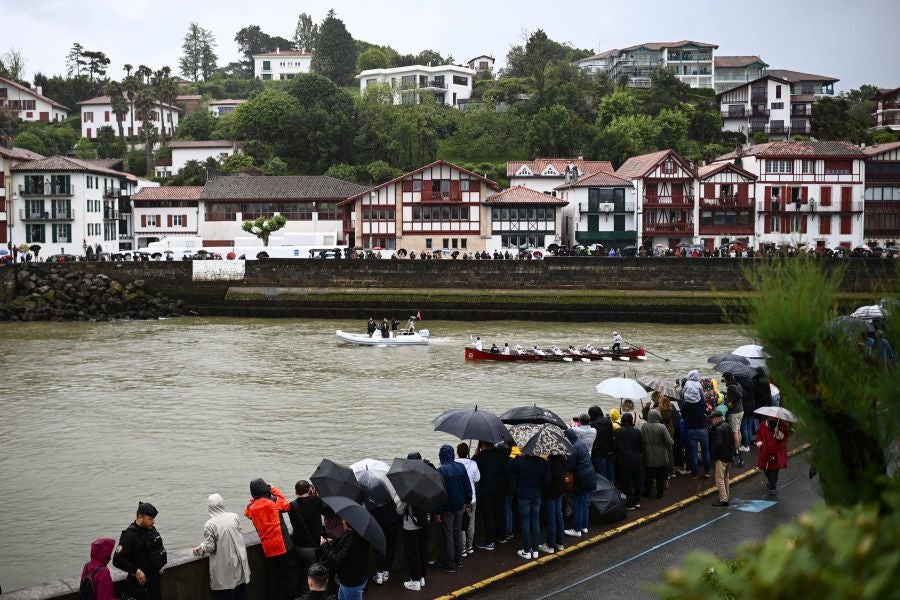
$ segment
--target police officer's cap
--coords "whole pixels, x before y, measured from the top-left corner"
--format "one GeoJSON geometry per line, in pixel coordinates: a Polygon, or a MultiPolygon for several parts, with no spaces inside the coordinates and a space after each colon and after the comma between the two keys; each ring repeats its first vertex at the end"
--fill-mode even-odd
{"type": "Polygon", "coordinates": [[[158,511],[152,504],[143,502],[139,502],[137,514],[144,515],[154,518],[158,515],[158,511]]]}

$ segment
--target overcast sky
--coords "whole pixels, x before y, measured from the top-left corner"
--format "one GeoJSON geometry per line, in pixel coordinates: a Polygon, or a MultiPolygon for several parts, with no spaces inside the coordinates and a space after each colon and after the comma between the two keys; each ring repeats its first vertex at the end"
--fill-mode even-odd
{"type": "Polygon", "coordinates": [[[524,34],[542,27],[552,39],[596,51],[629,46],[644,42],[688,39],[717,44],[719,55],[759,55],[774,68],[785,68],[838,78],[837,91],[851,89],[870,82],[888,88],[900,85],[900,0],[745,0],[740,2],[708,0],[555,1],[541,0],[324,0],[36,0],[0,0],[0,54],[14,47],[25,56],[27,80],[36,73],[65,74],[65,57],[73,42],[79,42],[87,49],[104,51],[112,61],[108,75],[120,79],[123,63],[146,64],[155,69],[168,64],[176,72],[181,43],[190,22],[195,21],[215,34],[220,66],[238,58],[234,34],[245,25],[258,25],[267,33],[292,39],[298,14],[305,11],[319,22],[332,7],[356,39],[391,46],[403,54],[433,49],[462,63],[479,54],[493,55],[502,63],[510,46],[522,43],[524,34]]]}

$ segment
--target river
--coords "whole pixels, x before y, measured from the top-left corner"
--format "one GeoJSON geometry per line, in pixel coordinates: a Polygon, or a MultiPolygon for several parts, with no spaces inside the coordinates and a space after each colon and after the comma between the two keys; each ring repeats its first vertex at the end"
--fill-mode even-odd
{"type": "Polygon", "coordinates": [[[83,323],[0,323],[0,346],[4,347],[0,424],[0,586],[6,591],[54,579],[78,576],[95,537],[115,537],[132,521],[138,500],[151,501],[160,511],[156,523],[169,549],[197,545],[206,517],[206,495],[221,492],[227,509],[240,513],[249,495],[249,480],[261,476],[291,497],[294,481],[308,478],[323,457],[345,464],[367,457],[389,460],[415,450],[437,462],[438,446],[459,441],[432,429],[429,422],[446,408],[477,406],[498,413],[512,407],[537,403],[569,419],[596,403],[607,409],[619,403],[596,393],[595,384],[609,376],[654,374],[675,380],[694,367],[713,374],[706,356],[750,342],[748,336],[735,326],[675,326],[640,324],[423,321],[434,337],[428,347],[356,347],[337,343],[334,329],[363,330],[365,322],[184,318],[147,322],[83,323]],[[646,363],[466,363],[462,348],[475,333],[488,344],[609,344],[613,329],[670,361],[651,356],[646,363]]]}

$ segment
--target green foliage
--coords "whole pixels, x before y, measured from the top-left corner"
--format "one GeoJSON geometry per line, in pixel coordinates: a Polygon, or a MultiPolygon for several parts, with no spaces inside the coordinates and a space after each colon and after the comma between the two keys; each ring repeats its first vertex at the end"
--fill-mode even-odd
{"type": "Polygon", "coordinates": [[[658,129],[656,146],[661,149],[673,149],[681,153],[685,151],[688,140],[688,131],[694,111],[692,105],[682,105],[676,108],[662,108],[653,122],[658,129]]]}
{"type": "Polygon", "coordinates": [[[755,132],[753,135],[753,144],[758,144],[767,143],[769,140],[769,135],[762,132],[755,132]]]}
{"type": "Polygon", "coordinates": [[[352,37],[341,20],[337,18],[332,9],[319,27],[318,46],[312,60],[311,68],[313,72],[320,74],[330,79],[336,84],[340,86],[350,85],[354,80],[358,54],[356,45],[352,37]]]}
{"type": "Polygon", "coordinates": [[[533,156],[573,156],[581,152],[584,142],[584,136],[591,128],[581,118],[570,112],[564,106],[556,104],[547,108],[541,108],[531,121],[528,131],[528,138],[533,156]]]}
{"type": "Polygon", "coordinates": [[[98,129],[96,146],[97,156],[102,159],[115,158],[122,158],[126,149],[126,145],[124,140],[118,137],[112,127],[108,126],[103,126],[98,129]]]}
{"type": "Polygon", "coordinates": [[[143,150],[136,148],[131,148],[125,152],[123,160],[124,160],[124,166],[126,171],[140,177],[144,177],[148,175],[147,162],[145,153],[143,150]]]}
{"type": "Polygon", "coordinates": [[[288,165],[277,156],[273,156],[263,162],[262,169],[263,175],[274,176],[284,175],[287,173],[288,165]]]}
{"type": "Polygon", "coordinates": [[[865,121],[859,121],[850,116],[852,105],[846,97],[838,97],[834,98],[824,97],[813,105],[813,113],[817,122],[818,137],[822,140],[847,140],[856,143],[870,141],[867,130],[871,114],[865,116],[865,121]]]}
{"type": "Polygon", "coordinates": [[[104,83],[100,81],[91,81],[85,76],[67,78],[58,75],[49,77],[39,72],[34,75],[34,85],[42,87],[43,95],[52,99],[65,106],[75,109],[78,102],[92,98],[103,94],[104,83]]]}
{"type": "Polygon", "coordinates": [[[183,54],[179,61],[179,67],[182,74],[189,79],[196,81],[201,77],[205,81],[211,76],[216,69],[216,61],[217,57],[213,49],[215,45],[215,38],[211,31],[199,26],[197,22],[191,22],[184,38],[182,49],[183,54]]]}
{"type": "Polygon", "coordinates": [[[97,158],[97,154],[90,141],[82,136],[74,146],[74,157],[80,159],[93,159],[97,158]]]}
{"type": "Polygon", "coordinates": [[[205,184],[208,179],[208,169],[202,164],[196,160],[191,160],[186,162],[184,167],[180,169],[176,175],[166,182],[166,185],[181,186],[201,186],[205,184]]]}
{"type": "Polygon", "coordinates": [[[6,53],[0,55],[0,76],[5,78],[24,83],[25,73],[25,59],[19,51],[14,48],[10,48],[6,53]]]}
{"type": "Polygon", "coordinates": [[[635,99],[632,94],[624,90],[615,91],[601,99],[597,113],[597,117],[596,124],[602,128],[607,126],[613,122],[616,118],[635,115],[637,112],[637,107],[635,99]]]}
{"type": "Polygon", "coordinates": [[[183,118],[179,122],[177,133],[178,139],[184,140],[205,141],[213,139],[211,135],[217,124],[217,118],[208,111],[205,105],[201,105],[197,110],[183,118]]]}
{"type": "Polygon", "coordinates": [[[279,213],[271,217],[261,216],[254,220],[243,221],[242,230],[253,234],[263,241],[265,247],[267,246],[270,235],[274,232],[279,230],[285,226],[287,222],[285,217],[279,213]]]}
{"type": "Polygon", "coordinates": [[[598,132],[594,141],[594,154],[599,160],[611,160],[616,169],[630,157],[653,151],[657,149],[656,145],[660,137],[660,128],[653,118],[645,114],[637,114],[615,118],[609,125],[598,132]]]}
{"type": "Polygon", "coordinates": [[[232,112],[236,132],[239,139],[255,139],[268,143],[277,144],[289,134],[283,127],[288,116],[299,112],[301,107],[296,97],[282,90],[274,89],[262,92],[246,103],[239,106],[232,112]]]}
{"type": "Polygon", "coordinates": [[[327,176],[346,181],[358,183],[358,179],[357,168],[351,165],[344,163],[338,163],[330,166],[325,173],[327,176]]]}
{"type": "Polygon", "coordinates": [[[377,185],[393,179],[402,174],[399,170],[392,167],[383,160],[376,160],[362,167],[368,177],[370,184],[377,185]]]}
{"type": "Polygon", "coordinates": [[[314,23],[309,14],[301,13],[298,18],[297,26],[295,30],[294,41],[296,49],[308,53],[312,53],[316,49],[318,41],[319,33],[318,25],[314,23]]]}
{"type": "Polygon", "coordinates": [[[13,145],[46,156],[50,154],[49,148],[41,137],[35,133],[30,131],[25,131],[13,137],[13,145]]]}
{"type": "Polygon", "coordinates": [[[440,145],[439,157],[459,162],[521,160],[527,160],[530,155],[527,133],[528,123],[516,110],[498,111],[486,106],[467,109],[462,113],[455,132],[440,145]]]}
{"type": "Polygon", "coordinates": [[[253,55],[268,52],[272,52],[278,49],[289,49],[293,48],[294,43],[278,36],[271,36],[262,31],[258,25],[252,25],[243,28],[236,33],[234,40],[238,43],[239,52],[244,58],[242,62],[244,73],[249,77],[253,77],[254,65],[253,55]]]}
{"type": "Polygon", "coordinates": [[[872,133],[872,140],[874,144],[881,144],[893,142],[899,139],[898,134],[888,130],[879,130],[872,133]]]}
{"type": "Polygon", "coordinates": [[[62,123],[48,123],[36,121],[21,123],[18,134],[13,138],[13,145],[29,149],[45,156],[56,155],[68,155],[80,137],[80,131],[76,131],[68,122],[62,123]]]}
{"type": "Polygon", "coordinates": [[[221,117],[216,118],[216,125],[210,135],[210,139],[217,140],[235,140],[240,139],[238,136],[238,124],[236,110],[221,117]]]}
{"type": "Polygon", "coordinates": [[[221,168],[221,172],[226,175],[243,173],[251,171],[256,167],[252,157],[243,153],[236,153],[227,157],[222,161],[221,168]]]}
{"type": "Polygon", "coordinates": [[[371,69],[386,69],[390,65],[389,60],[385,54],[380,50],[376,48],[370,48],[359,54],[357,61],[356,70],[359,72],[371,69]]]}

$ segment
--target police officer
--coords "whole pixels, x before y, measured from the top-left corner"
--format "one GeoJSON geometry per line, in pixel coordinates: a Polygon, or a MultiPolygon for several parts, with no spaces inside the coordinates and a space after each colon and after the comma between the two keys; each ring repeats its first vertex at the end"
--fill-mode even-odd
{"type": "Polygon", "coordinates": [[[155,518],[158,513],[157,509],[150,503],[139,502],[135,521],[121,534],[119,543],[115,550],[112,562],[115,567],[127,573],[127,577],[122,600],[161,600],[160,577],[167,562],[167,554],[160,535],[154,526],[155,518]]]}

